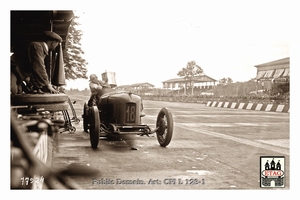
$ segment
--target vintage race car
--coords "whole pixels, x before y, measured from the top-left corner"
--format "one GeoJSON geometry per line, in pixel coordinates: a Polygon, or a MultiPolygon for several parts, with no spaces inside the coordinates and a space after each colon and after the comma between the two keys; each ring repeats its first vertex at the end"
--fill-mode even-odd
{"type": "Polygon", "coordinates": [[[141,97],[128,91],[120,91],[110,88],[103,88],[101,92],[99,92],[99,99],[96,105],[90,106],[86,103],[84,104],[83,113],[83,127],[85,132],[89,132],[91,147],[95,149],[98,145],[100,136],[109,137],[109,136],[130,134],[147,135],[156,133],[157,139],[161,147],[166,147],[170,143],[173,133],[173,120],[172,113],[166,108],[161,108],[157,116],[156,127],[151,129],[149,126],[142,123],[142,119],[145,115],[143,111],[143,105],[141,97]]]}

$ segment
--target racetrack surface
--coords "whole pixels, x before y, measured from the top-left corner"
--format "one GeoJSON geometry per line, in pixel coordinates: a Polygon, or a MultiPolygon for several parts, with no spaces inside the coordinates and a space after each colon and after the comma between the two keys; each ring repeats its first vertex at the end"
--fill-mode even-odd
{"type": "MultiPolygon", "coordinates": [[[[77,103],[73,105],[77,116],[82,121],[71,124],[77,128],[76,133],[63,132],[55,137],[52,163],[53,167],[65,167],[73,163],[88,166],[99,169],[99,174],[91,176],[71,176],[84,189],[110,190],[115,189],[121,190],[125,189],[186,190],[208,190],[216,189],[235,190],[239,189],[254,190],[261,190],[260,183],[260,156],[285,156],[285,186],[283,190],[289,189],[290,183],[290,146],[289,113],[282,113],[248,110],[207,107],[203,104],[175,102],[150,101],[144,100],[144,111],[147,115],[142,119],[144,123],[154,128],[157,114],[162,107],[166,107],[172,112],[174,123],[174,130],[172,140],[168,147],[160,147],[155,135],[148,136],[133,136],[129,139],[111,141],[101,138],[97,150],[91,148],[88,134],[83,132],[82,123],[83,104],[87,101],[89,97],[79,96],[70,96],[71,100],[77,103]],[[139,150],[130,150],[129,142],[133,143],[139,150]]],[[[70,118],[73,114],[69,109],[70,118]]]]}

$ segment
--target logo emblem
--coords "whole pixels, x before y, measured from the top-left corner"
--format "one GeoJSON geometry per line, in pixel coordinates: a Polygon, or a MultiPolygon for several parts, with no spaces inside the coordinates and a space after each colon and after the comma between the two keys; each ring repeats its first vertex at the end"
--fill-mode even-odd
{"type": "Polygon", "coordinates": [[[284,171],[285,163],[285,157],[283,156],[261,156],[260,159],[260,187],[268,188],[281,187],[285,187],[285,175],[284,171]]]}

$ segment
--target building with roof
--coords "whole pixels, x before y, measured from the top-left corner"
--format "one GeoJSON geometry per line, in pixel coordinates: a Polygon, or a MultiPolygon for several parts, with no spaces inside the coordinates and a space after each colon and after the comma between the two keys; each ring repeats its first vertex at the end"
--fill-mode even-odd
{"type": "Polygon", "coordinates": [[[261,85],[263,89],[267,90],[271,90],[274,85],[282,83],[289,83],[290,79],[290,58],[289,57],[285,58],[269,62],[253,66],[257,68],[257,74],[255,80],[256,78],[257,83],[261,85]]]}
{"type": "Polygon", "coordinates": [[[196,76],[191,79],[191,83],[190,80],[183,78],[175,78],[167,80],[162,82],[163,84],[163,88],[170,89],[181,89],[186,87],[189,88],[191,84],[194,88],[205,89],[211,89],[215,87],[217,80],[214,79],[206,75],[199,75],[201,76],[196,76]]]}
{"type": "Polygon", "coordinates": [[[123,85],[117,86],[118,89],[122,89],[123,90],[135,92],[139,94],[142,90],[144,92],[153,90],[154,89],[154,85],[151,84],[147,82],[143,82],[145,83],[138,83],[127,85],[123,85]]]}

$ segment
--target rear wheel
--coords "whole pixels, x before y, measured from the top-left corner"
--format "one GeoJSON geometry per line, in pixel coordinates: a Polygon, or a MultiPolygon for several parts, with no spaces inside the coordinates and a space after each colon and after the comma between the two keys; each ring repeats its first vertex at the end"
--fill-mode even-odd
{"type": "Polygon", "coordinates": [[[165,147],[169,144],[172,138],[173,132],[173,118],[172,114],[168,109],[164,108],[162,108],[158,114],[156,123],[156,127],[158,127],[158,130],[156,131],[157,139],[160,145],[160,146],[165,147]]]}
{"type": "Polygon", "coordinates": [[[90,132],[90,137],[91,147],[94,149],[96,149],[98,145],[99,141],[100,131],[100,120],[99,111],[97,107],[98,106],[94,106],[90,108],[90,128],[89,126],[90,132]]]}

